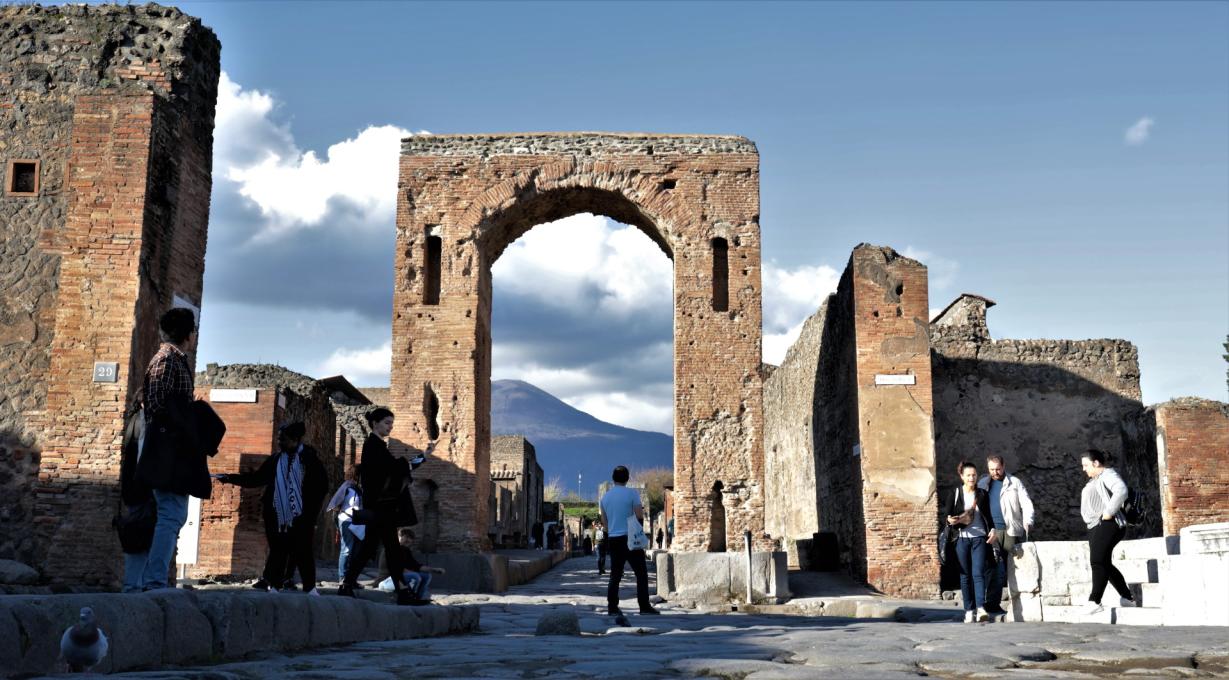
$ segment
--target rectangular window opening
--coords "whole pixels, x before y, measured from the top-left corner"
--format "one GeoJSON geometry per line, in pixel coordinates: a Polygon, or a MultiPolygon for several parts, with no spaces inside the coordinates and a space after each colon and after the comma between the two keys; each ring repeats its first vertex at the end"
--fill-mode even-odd
{"type": "Polygon", "coordinates": [[[728,242],[723,238],[714,238],[712,242],[713,260],[713,270],[712,274],[713,284],[712,309],[717,312],[727,312],[729,307],[728,254],[728,242]]]}
{"type": "Polygon", "coordinates": [[[37,195],[39,188],[39,160],[9,160],[6,176],[7,181],[5,186],[7,193],[14,195],[26,195],[30,196],[37,195]]]}
{"type": "Polygon", "coordinates": [[[426,235],[426,254],[424,290],[424,305],[438,305],[440,300],[441,284],[442,240],[439,236],[426,235]]]}

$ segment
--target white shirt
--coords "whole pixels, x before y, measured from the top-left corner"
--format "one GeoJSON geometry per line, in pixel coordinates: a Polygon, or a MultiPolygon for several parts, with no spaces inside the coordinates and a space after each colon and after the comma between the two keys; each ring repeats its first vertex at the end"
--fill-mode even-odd
{"type": "Polygon", "coordinates": [[[961,527],[958,536],[960,538],[970,538],[983,537],[987,535],[981,520],[981,508],[975,507],[976,497],[975,491],[971,492],[962,488],[963,500],[966,511],[972,507],[971,519],[968,525],[961,527]]]}
{"type": "Polygon", "coordinates": [[[606,516],[609,537],[613,538],[627,535],[628,518],[635,516],[635,508],[641,507],[640,496],[638,491],[619,485],[613,485],[600,500],[600,507],[606,516]]]}

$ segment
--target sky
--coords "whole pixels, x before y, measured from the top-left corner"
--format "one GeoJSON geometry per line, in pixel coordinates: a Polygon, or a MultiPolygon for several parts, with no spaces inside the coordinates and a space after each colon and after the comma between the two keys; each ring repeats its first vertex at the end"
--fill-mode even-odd
{"type": "MultiPolygon", "coordinates": [[[[937,312],[963,291],[991,297],[990,330],[995,338],[1125,338],[1138,345],[1145,404],[1187,395],[1226,400],[1226,363],[1221,357],[1229,316],[1229,3],[803,3],[599,3],[189,2],[179,5],[215,30],[223,45],[211,209],[198,363],[273,362],[318,377],[342,373],[361,386],[388,384],[397,141],[408,134],[591,130],[745,135],[757,144],[761,165],[765,361],[779,363],[805,318],[816,311],[859,242],[888,245],[929,265],[931,308],[937,312]]],[[[672,431],[671,263],[641,232],[599,216],[579,215],[531,230],[494,264],[493,377],[524,379],[605,420],[635,428],[672,431]]]]}

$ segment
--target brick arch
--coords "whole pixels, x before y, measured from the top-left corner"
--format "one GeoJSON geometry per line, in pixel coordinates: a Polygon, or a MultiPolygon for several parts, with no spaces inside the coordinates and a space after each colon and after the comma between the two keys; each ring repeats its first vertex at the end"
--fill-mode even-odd
{"type": "Polygon", "coordinates": [[[758,155],[752,142],[739,137],[566,133],[562,134],[417,136],[404,139],[400,166],[390,402],[398,416],[392,440],[422,447],[430,429],[439,428],[440,442],[435,459],[417,474],[437,484],[440,524],[437,549],[442,552],[475,552],[490,549],[486,534],[490,475],[491,265],[511,242],[538,224],[586,211],[639,227],[671,257],[674,265],[675,551],[700,552],[711,547],[711,487],[719,479],[727,486],[725,520],[729,547],[742,546],[741,533],[749,529],[761,549],[770,543],[764,532],[763,493],[760,262],[758,155]],[[718,276],[712,248],[715,238],[723,239],[722,260],[728,269],[718,276]],[[716,286],[727,295],[728,302],[716,312],[716,286]],[[438,401],[426,409],[422,394],[434,394],[438,401]]]}

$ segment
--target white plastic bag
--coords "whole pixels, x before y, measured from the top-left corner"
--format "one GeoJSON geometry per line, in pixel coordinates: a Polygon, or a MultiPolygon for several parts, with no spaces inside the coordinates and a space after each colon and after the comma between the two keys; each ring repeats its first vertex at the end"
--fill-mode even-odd
{"type": "Polygon", "coordinates": [[[645,550],[649,545],[649,541],[644,531],[640,521],[634,514],[628,517],[627,528],[627,536],[628,550],[645,550]]]}

